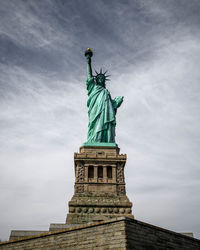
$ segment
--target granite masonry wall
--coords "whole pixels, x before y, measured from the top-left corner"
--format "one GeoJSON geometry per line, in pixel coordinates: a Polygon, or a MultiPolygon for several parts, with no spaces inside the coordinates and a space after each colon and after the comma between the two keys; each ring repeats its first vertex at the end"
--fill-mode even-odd
{"type": "Polygon", "coordinates": [[[126,218],[125,222],[126,226],[125,225],[126,231],[127,247],[126,249],[130,250],[134,249],[135,250],[200,250],[200,240],[174,232],[142,222],[135,220],[131,220],[127,218],[126,218]]]}
{"type": "Polygon", "coordinates": [[[151,225],[133,219],[122,217],[121,218],[95,223],[88,224],[59,231],[46,233],[19,240],[0,243],[0,249],[29,250],[33,250],[46,249],[50,250],[57,249],[83,249],[87,250],[94,249],[99,249],[103,250],[110,249],[119,249],[148,250],[200,250],[200,240],[151,225]]]}
{"type": "Polygon", "coordinates": [[[58,232],[53,232],[42,234],[37,237],[35,236],[21,240],[16,241],[12,241],[0,244],[0,249],[25,250],[37,250],[46,249],[50,250],[61,249],[74,249],[81,250],[85,249],[89,250],[94,249],[122,249],[126,249],[125,230],[125,220],[119,220],[113,221],[113,220],[109,222],[99,223],[93,223],[88,225],[76,227],[68,229],[63,230],[58,232]]]}

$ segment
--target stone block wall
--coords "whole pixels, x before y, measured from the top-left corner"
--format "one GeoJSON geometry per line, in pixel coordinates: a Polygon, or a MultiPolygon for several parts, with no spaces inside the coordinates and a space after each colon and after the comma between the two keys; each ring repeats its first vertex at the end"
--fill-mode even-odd
{"type": "Polygon", "coordinates": [[[48,231],[37,231],[33,230],[35,231],[31,230],[12,230],[10,236],[9,240],[18,240],[25,237],[30,237],[36,235],[42,234],[44,233],[48,233],[48,231]]]}
{"type": "Polygon", "coordinates": [[[194,238],[170,231],[165,229],[148,224],[135,220],[131,220],[127,218],[126,219],[126,231],[127,247],[126,249],[130,250],[134,249],[139,250],[200,250],[200,240],[194,238]]]}
{"type": "Polygon", "coordinates": [[[76,227],[57,232],[51,232],[46,234],[42,234],[37,237],[35,236],[25,239],[16,241],[12,241],[4,243],[0,243],[0,249],[4,249],[6,250],[10,249],[15,250],[37,250],[46,249],[50,250],[61,249],[74,249],[81,250],[85,249],[89,250],[96,249],[126,249],[125,228],[125,220],[118,221],[113,220],[109,222],[95,223],[83,226],[76,227]]]}
{"type": "Polygon", "coordinates": [[[132,219],[124,217],[97,223],[86,224],[78,227],[74,227],[54,232],[51,232],[28,238],[25,238],[20,240],[4,242],[0,243],[0,249],[10,250],[8,249],[17,250],[35,250],[46,249],[50,250],[59,249],[59,250],[66,249],[88,250],[92,249],[103,250],[109,249],[134,250],[200,250],[200,240],[161,228],[148,224],[132,219]]]}

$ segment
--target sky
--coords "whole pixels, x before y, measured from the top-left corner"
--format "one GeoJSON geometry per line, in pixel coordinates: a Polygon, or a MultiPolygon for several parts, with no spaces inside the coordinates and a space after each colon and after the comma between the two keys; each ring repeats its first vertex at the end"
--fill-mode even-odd
{"type": "Polygon", "coordinates": [[[108,0],[42,0],[0,0],[0,173],[0,240],[7,240],[11,230],[48,230],[50,223],[65,223],[69,203],[74,191],[74,170],[73,155],[87,139],[88,116],[87,111],[87,94],[85,82],[87,76],[84,50],[89,47],[93,49],[92,67],[98,71],[101,67],[111,75],[107,87],[112,97],[124,95],[124,101],[117,114],[116,141],[122,153],[128,154],[125,172],[127,195],[133,203],[133,213],[136,219],[148,223],[178,232],[193,232],[196,238],[200,238],[200,222],[199,218],[200,204],[200,96],[200,72],[199,68],[200,48],[200,0],[108,0]]]}

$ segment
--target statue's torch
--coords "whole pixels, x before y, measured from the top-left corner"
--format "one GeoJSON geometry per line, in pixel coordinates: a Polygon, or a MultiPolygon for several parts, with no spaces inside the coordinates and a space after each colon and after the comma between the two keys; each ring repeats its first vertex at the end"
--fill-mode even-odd
{"type": "Polygon", "coordinates": [[[87,58],[91,58],[93,56],[93,52],[92,52],[91,48],[88,48],[85,52],[86,59],[87,58]]]}

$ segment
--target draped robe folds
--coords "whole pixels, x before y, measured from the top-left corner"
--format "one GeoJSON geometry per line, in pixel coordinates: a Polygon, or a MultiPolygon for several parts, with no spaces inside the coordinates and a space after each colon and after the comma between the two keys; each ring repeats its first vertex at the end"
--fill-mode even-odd
{"type": "Polygon", "coordinates": [[[109,91],[104,87],[97,84],[96,83],[93,77],[89,79],[88,78],[86,82],[88,93],[88,101],[87,101],[89,121],[88,127],[88,131],[87,142],[115,142],[115,131],[116,121],[115,116],[117,107],[114,99],[112,101],[109,91]]]}

